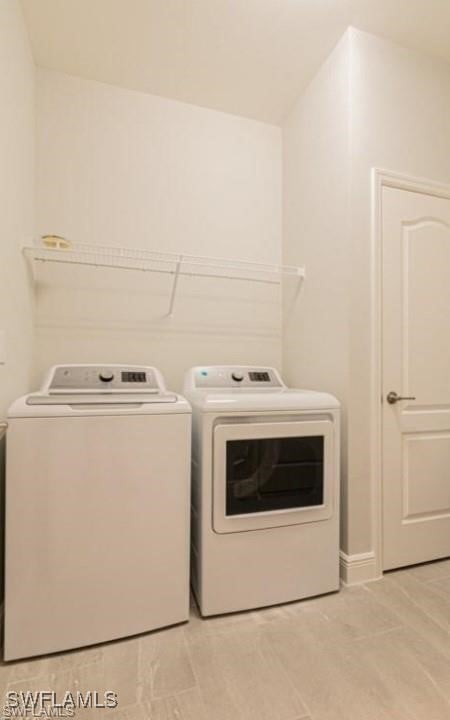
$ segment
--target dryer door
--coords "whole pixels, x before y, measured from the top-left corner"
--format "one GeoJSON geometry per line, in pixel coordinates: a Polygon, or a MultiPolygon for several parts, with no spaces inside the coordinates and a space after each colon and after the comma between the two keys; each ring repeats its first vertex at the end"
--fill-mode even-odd
{"type": "Polygon", "coordinates": [[[216,425],[214,433],[213,514],[213,530],[219,533],[230,533],[326,520],[332,515],[334,470],[333,465],[333,421],[324,419],[287,422],[228,424],[216,425]]]}

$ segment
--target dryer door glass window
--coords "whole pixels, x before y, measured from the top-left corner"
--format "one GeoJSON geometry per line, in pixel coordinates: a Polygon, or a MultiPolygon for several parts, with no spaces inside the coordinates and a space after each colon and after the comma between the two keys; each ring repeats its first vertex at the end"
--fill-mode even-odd
{"type": "Polygon", "coordinates": [[[324,438],[321,434],[316,436],[261,438],[229,440],[226,443],[226,515],[230,516],[308,507],[321,506],[324,502],[324,438]]]}

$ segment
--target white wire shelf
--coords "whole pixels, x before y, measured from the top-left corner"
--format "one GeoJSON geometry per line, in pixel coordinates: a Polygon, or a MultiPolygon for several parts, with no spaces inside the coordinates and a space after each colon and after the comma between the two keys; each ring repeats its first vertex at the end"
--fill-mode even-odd
{"type": "Polygon", "coordinates": [[[162,273],[173,275],[173,280],[169,303],[168,315],[172,315],[174,306],[179,277],[184,276],[213,278],[272,284],[280,284],[283,277],[304,278],[305,272],[304,267],[263,263],[241,260],[158,252],[141,249],[133,249],[71,242],[69,248],[49,248],[41,243],[23,248],[24,255],[32,261],[46,263],[59,263],[162,273]]]}

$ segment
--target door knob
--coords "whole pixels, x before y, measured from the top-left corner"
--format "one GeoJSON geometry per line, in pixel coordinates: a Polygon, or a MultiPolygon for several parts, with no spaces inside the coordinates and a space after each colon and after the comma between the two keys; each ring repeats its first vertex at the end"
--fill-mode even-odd
{"type": "Polygon", "coordinates": [[[416,397],[410,396],[399,396],[395,391],[391,391],[387,394],[386,398],[388,403],[391,404],[395,404],[400,401],[412,400],[416,400],[416,397]]]}

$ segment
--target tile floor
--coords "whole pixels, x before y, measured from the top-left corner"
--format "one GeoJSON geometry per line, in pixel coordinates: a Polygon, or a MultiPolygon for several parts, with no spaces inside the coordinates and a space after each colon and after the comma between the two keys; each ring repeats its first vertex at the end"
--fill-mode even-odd
{"type": "Polygon", "coordinates": [[[264,610],[201,621],[194,607],[190,624],[102,646],[34,660],[0,665],[0,691],[55,689],[59,694],[69,690],[114,690],[119,694],[120,706],[114,711],[97,710],[77,712],[76,717],[111,715],[112,720],[362,720],[450,720],[450,559],[388,574],[382,580],[365,585],[342,589],[341,593],[264,610]]]}

